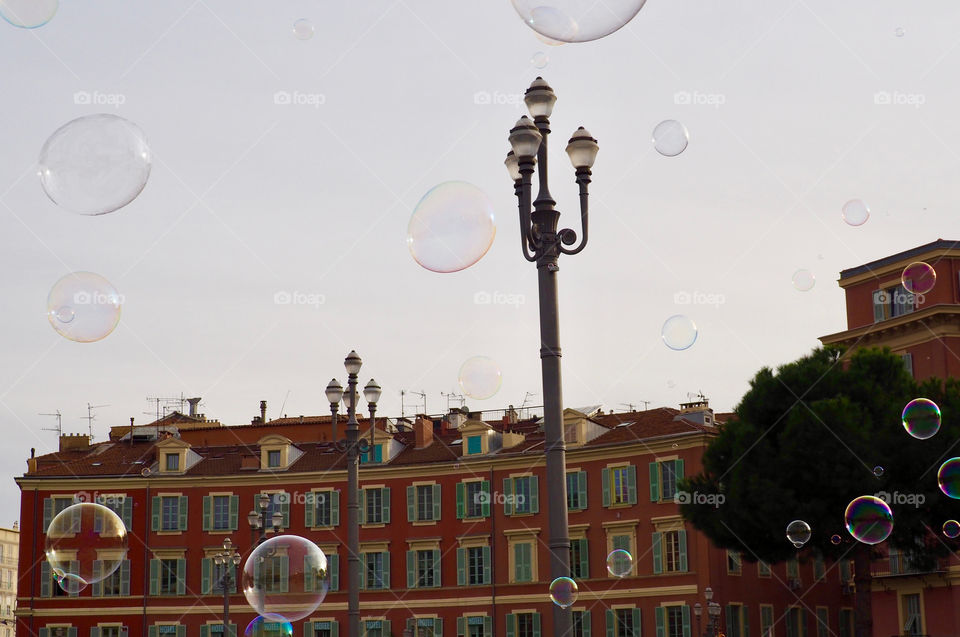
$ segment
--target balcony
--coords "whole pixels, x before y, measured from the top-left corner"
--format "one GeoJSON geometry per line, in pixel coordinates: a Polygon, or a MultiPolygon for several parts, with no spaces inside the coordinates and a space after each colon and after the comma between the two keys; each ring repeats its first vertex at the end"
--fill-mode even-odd
{"type": "Polygon", "coordinates": [[[876,578],[926,575],[946,572],[948,565],[946,559],[938,559],[931,565],[919,567],[910,561],[906,555],[894,553],[887,559],[874,562],[871,566],[871,575],[876,578]]]}

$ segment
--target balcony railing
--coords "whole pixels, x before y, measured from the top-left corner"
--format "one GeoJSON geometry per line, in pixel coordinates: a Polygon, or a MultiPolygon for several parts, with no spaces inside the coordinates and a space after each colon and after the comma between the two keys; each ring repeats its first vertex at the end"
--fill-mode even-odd
{"type": "Polygon", "coordinates": [[[893,554],[886,559],[875,562],[871,565],[871,573],[873,577],[883,577],[906,576],[930,574],[946,571],[948,565],[946,559],[939,559],[931,566],[919,567],[910,561],[905,555],[897,554],[893,554]]]}

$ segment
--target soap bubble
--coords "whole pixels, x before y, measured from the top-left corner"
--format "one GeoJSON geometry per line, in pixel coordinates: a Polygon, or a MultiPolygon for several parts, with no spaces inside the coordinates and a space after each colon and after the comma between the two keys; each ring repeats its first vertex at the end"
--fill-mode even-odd
{"type": "Polygon", "coordinates": [[[30,29],[37,28],[44,25],[52,19],[58,10],[59,0],[0,0],[0,16],[13,26],[30,29]]]}
{"type": "Polygon", "coordinates": [[[452,181],[439,184],[429,191],[418,203],[412,215],[408,226],[407,243],[411,254],[418,264],[433,272],[446,273],[462,270],[478,262],[489,250],[496,234],[493,207],[489,199],[478,187],[465,182],[452,181]]]}
{"type": "Polygon", "coordinates": [[[869,219],[870,213],[868,205],[863,201],[859,199],[854,199],[845,203],[842,210],[842,217],[847,224],[853,226],[861,226],[869,219]]]}
{"type": "Polygon", "coordinates": [[[835,534],[831,536],[830,540],[833,545],[838,545],[842,542],[842,538],[839,534],[835,534]]]}
{"type": "Polygon", "coordinates": [[[57,577],[57,585],[66,593],[73,595],[80,594],[88,585],[82,577],[69,573],[64,574],[64,575],[57,577]]]}
{"type": "Polygon", "coordinates": [[[624,0],[614,3],[600,3],[589,0],[512,0],[513,6],[527,25],[536,32],[548,38],[564,42],[584,42],[598,39],[616,31],[629,22],[644,6],[646,0],[624,0]]]}
{"type": "Polygon", "coordinates": [[[861,496],[851,501],[845,511],[845,522],[848,532],[857,540],[863,543],[873,545],[886,540],[893,528],[893,514],[886,502],[874,496],[861,496]]]}
{"type": "Polygon", "coordinates": [[[549,589],[551,600],[558,606],[562,608],[568,608],[576,602],[578,595],[578,587],[575,581],[568,577],[558,577],[551,582],[549,589]]]}
{"type": "Polygon", "coordinates": [[[329,587],[327,559],[323,552],[311,541],[295,535],[281,535],[270,538],[256,547],[247,559],[243,569],[242,584],[245,597],[256,613],[274,621],[297,621],[312,614],[323,600],[329,587]]]}
{"type": "Polygon", "coordinates": [[[685,350],[691,347],[697,339],[698,335],[698,330],[694,322],[688,317],[684,315],[674,315],[667,319],[664,324],[661,331],[661,336],[665,344],[671,349],[677,351],[685,350]]]}
{"type": "Polygon", "coordinates": [[[502,376],[500,368],[493,359],[483,356],[475,356],[466,360],[461,366],[458,377],[459,383],[465,394],[472,398],[481,400],[490,398],[498,392],[502,382],[502,376]]]}
{"type": "Polygon", "coordinates": [[[549,56],[542,52],[538,51],[539,52],[534,53],[531,59],[531,63],[535,68],[539,69],[543,69],[548,65],[549,61],[549,56]]]}
{"type": "Polygon", "coordinates": [[[884,472],[884,468],[883,467],[878,465],[873,468],[873,474],[878,478],[883,476],[884,472]]]}
{"type": "Polygon", "coordinates": [[[607,557],[606,563],[608,572],[615,577],[625,577],[631,573],[633,566],[633,558],[629,551],[622,549],[614,549],[607,557]]]}
{"type": "Polygon", "coordinates": [[[100,504],[82,502],[67,507],[53,518],[46,530],[45,543],[45,555],[52,571],[56,575],[63,590],[77,593],[88,585],[102,580],[114,573],[126,557],[128,546],[128,536],[122,519],[110,509],[100,504]]]}
{"type": "Polygon", "coordinates": [[[907,292],[915,294],[927,294],[932,290],[936,282],[937,275],[935,269],[925,262],[914,262],[905,267],[902,273],[901,278],[902,285],[907,292]]]}
{"type": "Polygon", "coordinates": [[[808,542],[811,536],[811,529],[808,523],[802,520],[794,520],[787,525],[786,530],[786,538],[793,543],[795,547],[800,548],[808,542]]]}
{"type": "Polygon", "coordinates": [[[912,437],[923,440],[931,438],[938,432],[941,424],[941,413],[939,407],[931,400],[924,398],[919,398],[910,401],[904,408],[902,412],[902,423],[905,429],[912,437]]]}
{"type": "Polygon", "coordinates": [[[815,284],[815,277],[809,270],[803,269],[799,269],[793,274],[792,281],[793,285],[798,291],[805,292],[811,290],[815,284]]]}
{"type": "Polygon", "coordinates": [[[103,339],[113,331],[120,320],[123,298],[108,280],[99,275],[88,272],[76,272],[64,276],[54,284],[48,295],[47,304],[47,312],[48,320],[55,331],[70,340],[77,342],[93,342],[103,339]]]}
{"type": "Polygon", "coordinates": [[[244,632],[245,637],[292,637],[293,629],[291,623],[286,621],[281,617],[268,617],[258,616],[248,624],[244,632]]]}
{"type": "Polygon", "coordinates": [[[960,457],[955,457],[948,460],[942,464],[938,471],[938,484],[942,492],[950,498],[960,499],[960,457]]]}
{"type": "Polygon", "coordinates": [[[295,21],[293,27],[293,33],[296,39],[301,40],[310,40],[314,35],[314,27],[312,23],[306,19],[302,18],[295,21]]]}
{"type": "Polygon", "coordinates": [[[905,30],[901,27],[899,27],[895,29],[895,33],[896,37],[903,37],[905,34],[905,30]]]}
{"type": "Polygon", "coordinates": [[[683,152],[687,147],[689,140],[689,134],[686,128],[679,122],[675,120],[666,120],[659,123],[655,128],[653,132],[652,138],[656,151],[664,156],[671,157],[676,156],[683,152]]]}
{"type": "Polygon", "coordinates": [[[942,530],[944,535],[948,538],[952,539],[956,539],[960,534],[960,522],[953,520],[947,520],[943,525],[942,530]]]}

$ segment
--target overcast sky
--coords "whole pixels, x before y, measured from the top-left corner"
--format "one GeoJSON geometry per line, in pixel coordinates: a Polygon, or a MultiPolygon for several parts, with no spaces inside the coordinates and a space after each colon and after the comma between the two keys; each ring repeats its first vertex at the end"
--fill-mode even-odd
{"type": "MultiPolygon", "coordinates": [[[[426,392],[429,412],[445,410],[462,362],[473,355],[491,356],[503,370],[502,388],[490,400],[466,400],[473,410],[541,403],[536,270],[520,256],[514,191],[503,165],[509,128],[525,112],[519,95],[541,73],[557,92],[551,151],[551,187],[566,226],[578,227],[573,171],[562,151],[569,134],[583,124],[600,142],[591,193],[590,243],[582,254],[559,261],[564,404],[675,406],[701,390],[717,410],[732,410],[758,369],[794,360],[818,344],[817,337],[845,329],[844,297],[836,282],[839,271],[943,237],[955,240],[959,130],[957,77],[960,70],[960,5],[954,2],[651,0],[628,26],[596,42],[547,47],[520,19],[508,1],[372,0],[365,2],[178,0],[151,3],[64,0],[52,22],[31,32],[0,22],[2,136],[0,144],[0,262],[3,266],[0,390],[5,439],[0,455],[10,477],[22,473],[31,446],[40,454],[56,449],[55,419],[37,414],[62,410],[65,432],[86,432],[86,403],[97,404],[94,437],[102,441],[109,425],[152,421],[146,396],[203,396],[202,411],[231,425],[249,422],[265,398],[270,416],[328,413],[323,389],[332,376],[345,382],[342,359],[353,348],[364,358],[361,383],[374,376],[384,388],[379,414],[399,416],[401,389],[426,392]],[[155,157],[149,181],[139,198],[113,214],[82,218],[48,200],[35,173],[39,151],[51,132],[76,117],[99,112],[115,113],[140,125],[155,157]],[[406,248],[406,228],[416,203],[433,185],[466,180],[486,192],[494,205],[497,238],[482,261],[459,273],[437,274],[419,267],[406,248]],[[111,280],[125,299],[121,323],[104,341],[82,344],[59,337],[45,318],[46,294],[59,278],[71,271],[93,271],[111,280]],[[689,129],[690,147],[672,159],[655,153],[650,132],[668,118],[689,129]],[[673,314],[687,314],[701,331],[687,351],[671,351],[660,338],[661,325],[673,314]],[[860,228],[844,224],[840,208],[854,197],[868,202],[872,216],[860,228]],[[790,279],[802,267],[817,277],[812,291],[798,292],[790,279]],[[316,33],[309,41],[294,38],[293,25],[300,17],[311,21],[316,33]],[[285,292],[309,303],[277,305],[275,295],[285,292]],[[543,70],[530,63],[540,51],[550,58],[543,70]],[[291,95],[291,104],[277,103],[277,91],[291,95]]],[[[0,501],[15,508],[18,494],[11,480],[0,501]]],[[[408,395],[408,415],[421,398],[408,395]]]]}

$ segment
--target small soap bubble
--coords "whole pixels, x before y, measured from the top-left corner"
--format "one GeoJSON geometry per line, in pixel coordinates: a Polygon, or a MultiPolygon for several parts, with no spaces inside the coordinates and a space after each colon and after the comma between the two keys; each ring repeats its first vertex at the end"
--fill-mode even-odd
{"type": "Polygon", "coordinates": [[[802,520],[794,520],[786,526],[786,537],[795,547],[800,548],[808,542],[811,536],[811,529],[808,523],[802,520]]]}
{"type": "Polygon", "coordinates": [[[846,508],[844,517],[847,530],[854,539],[866,544],[877,544],[887,539],[893,529],[893,515],[889,506],[882,500],[873,496],[861,496],[851,501],[846,508]]]}
{"type": "Polygon", "coordinates": [[[562,608],[567,608],[573,605],[576,601],[578,597],[578,587],[575,581],[568,577],[558,577],[551,582],[549,590],[551,600],[558,606],[562,608]]]}
{"type": "Polygon", "coordinates": [[[615,577],[625,577],[631,573],[633,566],[633,558],[629,551],[622,549],[615,549],[607,556],[607,569],[610,574],[615,577]]]}
{"type": "Polygon", "coordinates": [[[684,125],[675,120],[665,120],[657,125],[653,131],[652,140],[655,148],[657,152],[664,156],[671,157],[679,155],[687,148],[689,141],[689,134],[684,125]]]}

